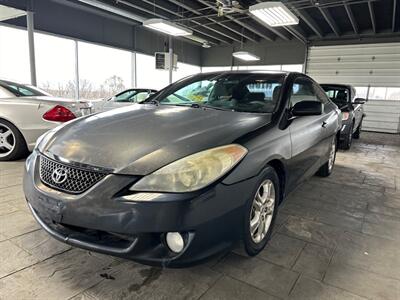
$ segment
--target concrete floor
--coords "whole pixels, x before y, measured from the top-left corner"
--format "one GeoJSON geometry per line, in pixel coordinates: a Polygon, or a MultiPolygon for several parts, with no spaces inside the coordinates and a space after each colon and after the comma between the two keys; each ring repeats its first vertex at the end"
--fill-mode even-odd
{"type": "Polygon", "coordinates": [[[200,266],[179,270],[154,268],[111,257],[71,248],[50,238],[33,220],[26,207],[21,187],[23,162],[0,163],[0,299],[120,299],[124,298],[161,299],[376,299],[400,299],[400,136],[368,133],[363,133],[361,140],[356,141],[351,151],[338,153],[337,164],[331,177],[324,179],[314,177],[289,197],[280,211],[273,237],[266,249],[256,258],[246,258],[240,249],[200,266]]]}

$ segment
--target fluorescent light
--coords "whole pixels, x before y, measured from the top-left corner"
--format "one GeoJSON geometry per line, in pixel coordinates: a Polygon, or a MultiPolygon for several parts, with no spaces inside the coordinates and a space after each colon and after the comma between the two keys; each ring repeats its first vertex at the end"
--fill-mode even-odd
{"type": "Polygon", "coordinates": [[[281,2],[262,2],[249,7],[249,12],[256,17],[261,21],[272,27],[292,25],[295,25],[299,23],[299,19],[281,2]]]}
{"type": "Polygon", "coordinates": [[[232,55],[237,58],[242,60],[249,61],[257,61],[261,59],[257,56],[253,54],[246,51],[240,51],[238,52],[234,52],[232,55]]]}
{"type": "Polygon", "coordinates": [[[144,26],[152,29],[158,31],[174,36],[183,36],[192,35],[192,31],[184,27],[178,25],[174,23],[161,19],[150,19],[143,22],[144,26]]]}
{"type": "Polygon", "coordinates": [[[21,10],[10,7],[4,5],[0,5],[0,21],[4,21],[9,19],[18,18],[18,17],[26,15],[26,12],[21,10]]]}

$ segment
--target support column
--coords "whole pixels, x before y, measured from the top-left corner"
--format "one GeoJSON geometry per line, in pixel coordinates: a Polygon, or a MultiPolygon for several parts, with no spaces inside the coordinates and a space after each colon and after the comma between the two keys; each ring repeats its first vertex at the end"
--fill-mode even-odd
{"type": "Polygon", "coordinates": [[[35,55],[34,38],[34,13],[31,11],[27,11],[27,27],[28,35],[29,51],[30,67],[31,83],[33,86],[37,86],[36,71],[35,55]]]}
{"type": "Polygon", "coordinates": [[[171,84],[173,80],[173,56],[172,36],[169,36],[169,63],[170,61],[169,70],[169,84],[171,84]]]}
{"type": "Polygon", "coordinates": [[[308,42],[305,46],[305,55],[304,60],[302,73],[303,72],[305,75],[307,71],[308,61],[308,57],[309,47],[308,42]]]}
{"type": "Polygon", "coordinates": [[[75,99],[79,99],[80,97],[80,91],[79,74],[79,54],[78,42],[79,41],[75,40],[75,99]]]}
{"type": "Polygon", "coordinates": [[[132,52],[131,55],[131,86],[134,88],[138,87],[137,86],[137,75],[136,52],[132,52]]]}

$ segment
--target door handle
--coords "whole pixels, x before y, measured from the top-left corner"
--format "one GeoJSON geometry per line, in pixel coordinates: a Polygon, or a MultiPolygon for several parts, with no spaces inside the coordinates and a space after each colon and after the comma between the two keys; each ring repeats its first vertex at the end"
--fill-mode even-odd
{"type": "Polygon", "coordinates": [[[326,128],[327,122],[323,121],[322,126],[324,128],[326,128]]]}

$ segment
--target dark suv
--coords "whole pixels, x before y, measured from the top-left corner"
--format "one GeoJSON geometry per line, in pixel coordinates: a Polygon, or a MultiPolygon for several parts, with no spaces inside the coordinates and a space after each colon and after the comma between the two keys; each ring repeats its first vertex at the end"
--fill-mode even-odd
{"type": "Polygon", "coordinates": [[[366,100],[362,98],[355,98],[356,92],[355,88],[351,85],[339,84],[321,84],[321,86],[325,91],[328,97],[339,107],[342,112],[342,127],[340,132],[339,147],[342,149],[350,149],[353,138],[358,139],[360,136],[363,118],[365,117],[363,106],[366,100]]]}

